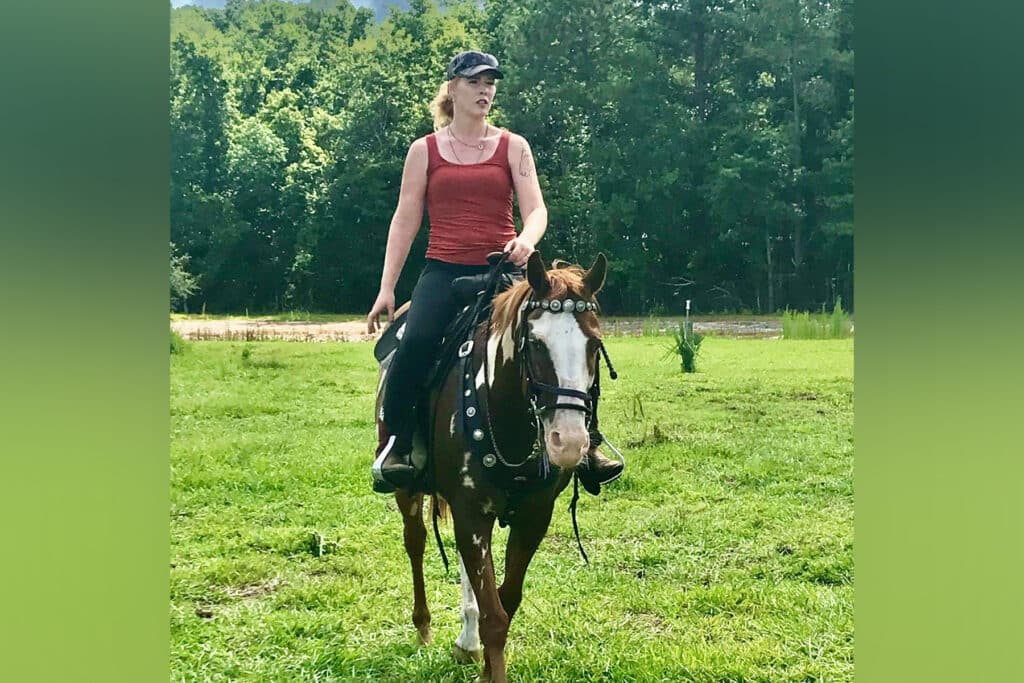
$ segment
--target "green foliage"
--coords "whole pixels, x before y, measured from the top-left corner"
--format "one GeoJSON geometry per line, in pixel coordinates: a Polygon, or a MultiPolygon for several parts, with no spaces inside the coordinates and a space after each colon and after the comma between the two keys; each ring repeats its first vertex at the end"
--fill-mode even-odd
{"type": "Polygon", "coordinates": [[[172,241],[170,247],[170,308],[172,312],[197,290],[198,284],[195,276],[186,270],[190,257],[186,254],[179,254],[175,245],[172,241]]]}
{"type": "MultiPolygon", "coordinates": [[[[684,376],[664,372],[663,338],[615,337],[605,341],[621,375],[605,387],[601,402],[601,428],[626,454],[628,465],[622,479],[578,503],[581,534],[591,565],[584,565],[577,554],[565,491],[527,576],[523,603],[511,626],[508,652],[509,680],[566,683],[580,681],[852,681],[854,661],[853,342],[705,339],[701,373],[684,376]]],[[[169,679],[177,681],[469,681],[476,672],[453,662],[449,650],[460,629],[458,570],[445,574],[432,540],[423,559],[435,643],[417,650],[411,617],[412,585],[395,498],[371,493],[368,476],[376,439],[373,418],[376,371],[368,345],[279,342],[192,342],[192,353],[170,358],[169,679]],[[278,359],[285,368],[245,367],[239,355],[248,346],[251,360],[278,359]]],[[[493,553],[500,582],[509,529],[494,529],[493,553]]],[[[450,559],[455,559],[451,524],[439,527],[450,559]]]]}
{"type": "Polygon", "coordinates": [[[696,359],[700,351],[701,344],[705,336],[687,329],[684,323],[674,330],[668,350],[671,355],[679,357],[681,370],[684,374],[696,372],[696,359]]]}
{"type": "Polygon", "coordinates": [[[794,312],[787,309],[783,314],[783,339],[839,339],[853,337],[853,326],[847,313],[843,310],[841,298],[837,298],[831,313],[826,313],[823,306],[821,313],[813,314],[806,312],[794,312]]]}
{"type": "MultiPolygon", "coordinates": [[[[322,311],[364,311],[374,300],[408,144],[433,130],[428,109],[451,54],[467,47],[492,50],[508,67],[495,102],[492,121],[524,135],[532,145],[550,218],[544,253],[587,264],[599,250],[610,257],[610,286],[601,301],[607,314],[680,314],[685,297],[705,301],[705,311],[813,309],[840,296],[850,303],[853,293],[853,158],[854,154],[853,3],[770,0],[758,3],[668,3],[622,0],[452,0],[441,11],[432,0],[414,0],[386,12],[329,0],[310,3],[233,0],[222,9],[174,8],[171,14],[171,238],[190,258],[209,311],[281,311],[295,306],[322,311]]],[[[408,297],[423,257],[426,230],[421,231],[398,287],[398,298],[408,297]]]]}
{"type": "Polygon", "coordinates": [[[170,331],[170,354],[181,354],[188,350],[188,342],[179,334],[172,329],[170,331]]]}

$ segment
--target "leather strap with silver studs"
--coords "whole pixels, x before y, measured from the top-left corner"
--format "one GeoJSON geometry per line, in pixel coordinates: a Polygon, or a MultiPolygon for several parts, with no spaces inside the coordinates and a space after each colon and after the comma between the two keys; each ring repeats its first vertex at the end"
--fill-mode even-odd
{"type": "Polygon", "coordinates": [[[540,309],[556,313],[560,312],[573,313],[588,311],[596,311],[598,307],[594,301],[574,300],[570,298],[563,299],[565,300],[552,299],[530,300],[527,304],[528,310],[540,309]]]}

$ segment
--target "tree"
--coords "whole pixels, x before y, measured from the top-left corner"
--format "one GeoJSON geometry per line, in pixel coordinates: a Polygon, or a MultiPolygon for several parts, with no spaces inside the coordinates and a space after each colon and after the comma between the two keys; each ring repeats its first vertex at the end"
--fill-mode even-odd
{"type": "Polygon", "coordinates": [[[178,253],[175,244],[171,241],[170,246],[170,310],[175,310],[180,305],[184,305],[187,312],[187,300],[198,288],[196,277],[187,271],[187,267],[189,259],[188,255],[178,253]]]}

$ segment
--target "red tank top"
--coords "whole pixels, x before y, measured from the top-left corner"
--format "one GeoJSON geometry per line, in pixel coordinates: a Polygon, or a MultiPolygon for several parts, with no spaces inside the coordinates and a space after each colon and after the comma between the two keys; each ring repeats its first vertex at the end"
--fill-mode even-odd
{"type": "Polygon", "coordinates": [[[469,265],[485,265],[487,253],[502,250],[506,243],[516,236],[512,208],[513,183],[508,161],[509,132],[505,130],[501,135],[496,151],[489,159],[473,164],[456,164],[443,159],[438,149],[438,140],[434,134],[427,135],[428,160],[426,197],[430,228],[426,257],[451,263],[469,265]]]}

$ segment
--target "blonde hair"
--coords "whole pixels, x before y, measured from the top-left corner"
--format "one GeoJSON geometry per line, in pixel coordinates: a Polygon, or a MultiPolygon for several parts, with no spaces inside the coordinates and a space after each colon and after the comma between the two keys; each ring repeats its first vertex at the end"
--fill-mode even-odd
{"type": "Polygon", "coordinates": [[[448,87],[449,81],[445,80],[441,85],[436,96],[430,105],[430,110],[433,117],[434,127],[435,131],[451,123],[454,115],[453,100],[448,91],[448,87]]]}

